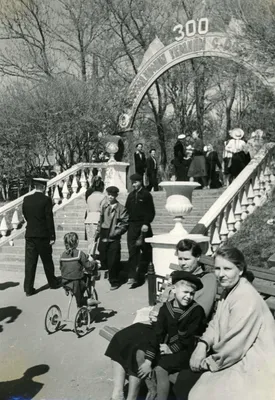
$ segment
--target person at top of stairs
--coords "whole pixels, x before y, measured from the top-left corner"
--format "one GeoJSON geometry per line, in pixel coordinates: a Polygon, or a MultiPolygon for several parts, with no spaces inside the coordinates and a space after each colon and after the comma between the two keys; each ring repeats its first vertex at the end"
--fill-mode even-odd
{"type": "Polygon", "coordinates": [[[24,290],[27,297],[35,294],[34,283],[38,259],[40,255],[44,269],[50,288],[54,289],[58,287],[58,281],[54,273],[54,265],[52,257],[52,246],[56,240],[51,198],[45,195],[47,179],[39,178],[34,178],[35,193],[29,195],[24,198],[22,208],[23,215],[27,223],[25,238],[25,269],[24,290]]]}

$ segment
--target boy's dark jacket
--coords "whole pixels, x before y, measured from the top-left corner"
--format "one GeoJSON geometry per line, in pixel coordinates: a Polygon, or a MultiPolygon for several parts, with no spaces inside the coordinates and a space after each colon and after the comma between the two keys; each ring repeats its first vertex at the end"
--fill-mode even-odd
{"type": "Polygon", "coordinates": [[[205,315],[203,308],[194,301],[185,309],[179,306],[177,300],[173,298],[173,300],[166,302],[160,309],[155,327],[155,338],[149,342],[145,355],[145,358],[153,361],[159,352],[159,345],[165,342],[173,353],[176,353],[180,351],[186,351],[192,353],[195,346],[195,335],[201,335],[204,329],[205,315]]]}
{"type": "MultiPolygon", "coordinates": [[[[117,202],[115,207],[112,212],[112,219],[108,237],[109,241],[120,240],[121,236],[128,230],[129,222],[129,217],[128,213],[126,209],[123,205],[118,202],[117,202]]],[[[101,231],[102,224],[104,221],[104,214],[106,209],[109,205],[108,203],[104,203],[101,209],[99,222],[97,226],[96,237],[97,239],[100,235],[100,231],[101,231]]]]}

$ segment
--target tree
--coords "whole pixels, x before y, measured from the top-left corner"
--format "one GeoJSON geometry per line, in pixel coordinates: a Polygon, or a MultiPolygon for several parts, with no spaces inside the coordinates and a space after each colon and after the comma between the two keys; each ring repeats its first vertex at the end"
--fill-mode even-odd
{"type": "Polygon", "coordinates": [[[105,28],[104,26],[105,18],[98,1],[96,0],[57,0],[53,7],[52,14],[56,16],[56,23],[51,30],[51,37],[53,41],[56,52],[62,57],[66,66],[66,71],[80,77],[84,81],[90,78],[98,75],[98,58],[99,54],[98,47],[98,41],[105,28]]]}
{"type": "Polygon", "coordinates": [[[50,41],[47,33],[50,22],[48,4],[42,0],[12,0],[5,2],[1,2],[0,9],[0,37],[3,49],[0,53],[0,71],[5,75],[20,77],[25,79],[38,80],[42,78],[51,78],[53,74],[52,50],[50,41]]]}

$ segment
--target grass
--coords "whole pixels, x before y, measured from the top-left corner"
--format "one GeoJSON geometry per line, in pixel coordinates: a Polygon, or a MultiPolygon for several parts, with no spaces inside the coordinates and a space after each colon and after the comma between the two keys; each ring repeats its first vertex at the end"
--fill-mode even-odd
{"type": "Polygon", "coordinates": [[[244,254],[248,265],[257,267],[268,268],[267,263],[268,258],[275,253],[275,225],[268,225],[267,222],[270,219],[275,218],[275,190],[273,190],[269,200],[261,207],[257,208],[242,224],[240,229],[232,238],[228,239],[226,243],[239,248],[244,254]]]}

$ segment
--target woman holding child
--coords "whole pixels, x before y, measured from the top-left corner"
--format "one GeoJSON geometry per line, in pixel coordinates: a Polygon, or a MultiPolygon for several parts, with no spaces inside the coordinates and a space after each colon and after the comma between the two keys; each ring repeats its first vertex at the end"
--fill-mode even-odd
{"type": "MultiPolygon", "coordinates": [[[[215,276],[212,272],[206,271],[204,267],[200,262],[200,257],[202,253],[202,250],[199,244],[192,240],[188,239],[181,239],[176,246],[176,253],[178,260],[178,266],[181,270],[190,272],[200,278],[203,284],[203,288],[195,292],[195,301],[203,307],[207,321],[209,319],[213,310],[213,306],[217,291],[217,281],[215,276]]],[[[159,303],[155,305],[153,309],[150,313],[151,320],[155,320],[162,303],[173,298],[173,293],[169,284],[159,297],[159,303]]]]}
{"type": "Polygon", "coordinates": [[[216,313],[205,332],[199,340],[190,360],[190,369],[185,369],[181,371],[174,387],[174,391],[178,399],[183,400],[221,400],[241,400],[245,399],[254,400],[275,400],[275,323],[272,315],[267,305],[260,295],[247,279],[247,267],[243,254],[237,249],[233,247],[221,247],[215,254],[215,273],[218,281],[224,290],[218,305],[216,313]],[[196,382],[190,393],[188,389],[196,382]]]}

